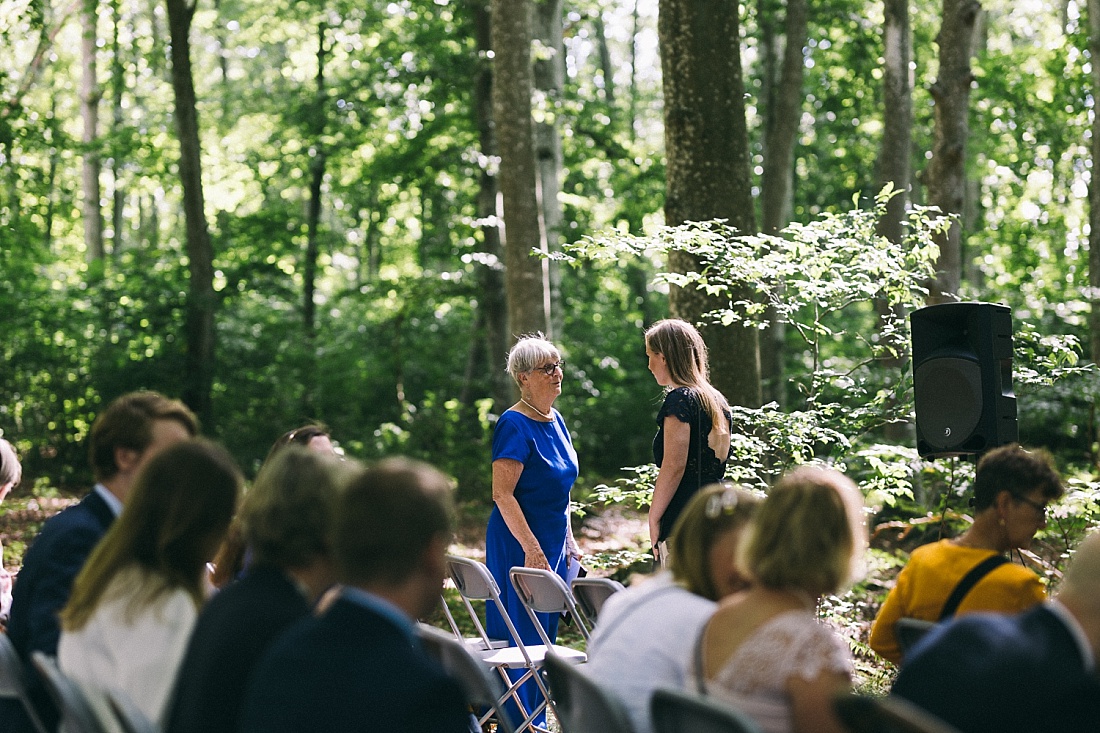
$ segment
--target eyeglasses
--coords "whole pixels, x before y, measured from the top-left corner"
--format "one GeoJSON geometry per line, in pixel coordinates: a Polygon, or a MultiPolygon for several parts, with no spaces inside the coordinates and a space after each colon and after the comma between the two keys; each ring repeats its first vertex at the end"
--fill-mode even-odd
{"type": "Polygon", "coordinates": [[[1048,504],[1036,502],[1025,497],[1013,494],[1013,498],[1020,502],[1021,502],[1030,506],[1040,513],[1044,519],[1047,517],[1048,504]]]}
{"type": "Polygon", "coordinates": [[[534,367],[529,371],[538,371],[550,377],[556,370],[560,369],[564,372],[564,366],[566,362],[563,360],[559,360],[558,362],[539,367],[534,367]]]}

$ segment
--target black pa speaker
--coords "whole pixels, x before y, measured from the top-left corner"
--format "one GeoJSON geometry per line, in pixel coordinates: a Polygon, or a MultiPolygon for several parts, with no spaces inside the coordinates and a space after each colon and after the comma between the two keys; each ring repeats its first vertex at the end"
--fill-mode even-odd
{"type": "Polygon", "coordinates": [[[1015,396],[1012,387],[1012,331],[1011,310],[1006,306],[988,303],[964,302],[933,305],[911,312],[910,319],[918,454],[924,456],[974,455],[1019,440],[1015,396]]]}

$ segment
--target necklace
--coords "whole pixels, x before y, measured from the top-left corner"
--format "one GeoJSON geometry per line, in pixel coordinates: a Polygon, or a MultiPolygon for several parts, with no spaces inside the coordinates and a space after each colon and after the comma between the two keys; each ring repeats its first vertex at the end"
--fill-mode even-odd
{"type": "Polygon", "coordinates": [[[522,397],[520,397],[520,401],[528,407],[540,417],[547,421],[553,421],[553,415],[541,411],[525,399],[522,397]]]}

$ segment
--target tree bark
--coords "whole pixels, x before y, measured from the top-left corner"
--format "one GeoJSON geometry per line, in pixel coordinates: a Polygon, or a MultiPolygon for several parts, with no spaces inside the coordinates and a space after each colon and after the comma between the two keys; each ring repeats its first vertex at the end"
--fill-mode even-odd
{"type": "Polygon", "coordinates": [[[190,55],[189,33],[195,7],[182,0],[166,0],[171,44],[171,75],[174,94],[174,109],[180,148],[179,170],[183,195],[183,205],[186,227],[186,247],[189,263],[189,283],[185,331],[186,335],[186,352],[183,397],[188,406],[208,425],[211,421],[211,399],[215,354],[214,324],[216,300],[213,284],[213,249],[204,210],[204,199],[201,175],[201,152],[198,121],[190,55]]]}
{"type": "MultiPolygon", "coordinates": [[[[1089,220],[1090,224],[1089,253],[1090,313],[1089,318],[1090,342],[1090,356],[1093,363],[1100,364],[1100,115],[1093,114],[1091,146],[1092,172],[1089,188],[1089,220]]],[[[1088,0],[1087,11],[1089,27],[1089,46],[1091,58],[1095,60],[1100,59],[1100,0],[1088,0]]],[[[1100,99],[1100,63],[1091,63],[1091,82],[1093,98],[1100,99]]]]}
{"type": "MultiPolygon", "coordinates": [[[[743,234],[755,232],[739,34],[739,9],[737,0],[660,0],[658,24],[665,107],[665,142],[667,163],[665,217],[668,225],[722,218],[743,234]]],[[[758,407],[761,397],[758,331],[752,328],[705,325],[701,328],[711,354],[712,383],[734,404],[758,407]]],[[[726,305],[696,288],[672,288],[670,295],[671,315],[699,324],[705,313],[726,305]]],[[[678,252],[669,256],[669,269],[678,272],[697,271],[699,264],[695,256],[678,252]]]]}
{"type": "Polygon", "coordinates": [[[480,247],[483,258],[477,274],[479,284],[478,315],[483,338],[471,348],[484,352],[484,359],[471,354],[470,364],[486,363],[489,375],[491,395],[497,409],[504,409],[512,400],[512,383],[502,366],[509,346],[507,323],[508,314],[504,270],[504,253],[500,236],[497,181],[496,142],[493,121],[492,98],[493,76],[492,65],[486,61],[491,47],[491,19],[487,0],[471,0],[471,11],[474,18],[476,39],[480,61],[474,83],[474,98],[481,159],[477,205],[482,237],[480,247]]]}
{"type": "MultiPolygon", "coordinates": [[[[123,100],[125,91],[125,68],[120,37],[120,27],[123,21],[122,10],[119,0],[112,0],[111,4],[113,20],[111,73],[112,111],[112,133],[116,138],[120,134],[124,124],[123,100]]],[[[112,181],[112,208],[111,212],[112,230],[112,256],[117,258],[124,245],[123,239],[125,195],[121,172],[123,165],[117,153],[111,156],[110,168],[112,181]]]]}
{"type": "MultiPolygon", "coordinates": [[[[966,190],[965,168],[970,88],[972,82],[971,59],[976,22],[981,6],[977,0],[944,0],[942,24],[937,40],[939,48],[939,75],[931,91],[935,106],[934,142],[932,158],[926,170],[927,202],[945,213],[963,216],[966,190]]],[[[940,252],[936,278],[929,285],[928,303],[938,303],[955,300],[961,284],[961,251],[962,229],[960,222],[956,220],[945,235],[936,237],[940,252]]]]}
{"type": "Polygon", "coordinates": [[[614,110],[616,100],[613,62],[607,38],[606,29],[601,9],[597,8],[593,20],[593,28],[603,82],[604,97],[608,106],[609,114],[614,120],[617,116],[614,110]]]}
{"type": "Polygon", "coordinates": [[[322,189],[326,168],[326,152],[323,146],[323,138],[326,127],[326,111],[327,91],[325,78],[326,48],[326,23],[322,21],[318,27],[318,42],[315,98],[310,123],[312,141],[312,155],[309,161],[310,177],[309,199],[307,213],[307,235],[303,266],[303,319],[307,341],[312,342],[316,334],[316,306],[315,302],[317,263],[319,256],[319,229],[322,207],[322,189]]]}
{"type": "Polygon", "coordinates": [[[83,158],[82,172],[84,237],[87,263],[103,267],[105,251],[104,247],[100,176],[101,166],[98,125],[99,103],[102,94],[97,77],[97,26],[98,0],[84,0],[81,11],[82,42],[81,47],[82,68],[81,99],[83,158]]]}
{"type": "MultiPolygon", "coordinates": [[[[558,120],[565,77],[562,0],[536,0],[534,7],[534,36],[541,48],[533,64],[534,87],[541,98],[542,114],[534,126],[536,159],[538,170],[538,197],[543,224],[544,250],[548,252],[559,252],[561,247],[561,229],[564,218],[560,198],[562,171],[564,165],[558,120]]],[[[544,260],[549,288],[550,318],[547,334],[551,339],[560,335],[564,321],[561,303],[561,267],[556,261],[544,260]]]]}
{"type": "Polygon", "coordinates": [[[492,0],[491,33],[494,61],[492,97],[494,122],[500,157],[499,182],[503,200],[504,239],[509,329],[513,336],[538,331],[549,331],[549,287],[546,268],[542,259],[531,254],[531,249],[545,246],[540,228],[531,108],[532,80],[530,45],[530,0],[492,0]]]}

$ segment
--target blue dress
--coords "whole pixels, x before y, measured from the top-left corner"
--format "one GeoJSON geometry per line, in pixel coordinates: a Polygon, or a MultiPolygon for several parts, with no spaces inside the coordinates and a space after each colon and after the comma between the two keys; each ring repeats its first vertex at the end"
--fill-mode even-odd
{"type": "MultiPolygon", "coordinates": [[[[577,456],[563,418],[559,412],[553,410],[554,421],[548,423],[534,420],[514,410],[508,410],[501,415],[495,428],[492,447],[492,460],[513,459],[524,465],[513,494],[552,569],[565,579],[568,567],[566,544],[570,490],[578,474],[577,456]]],[[[503,603],[524,644],[542,644],[539,635],[511,584],[508,573],[512,567],[525,565],[525,553],[507,526],[498,508],[494,507],[488,523],[486,538],[486,564],[500,589],[503,603]]],[[[507,627],[493,604],[487,604],[486,631],[493,638],[510,639],[507,627]]],[[[520,690],[528,710],[540,701],[538,687],[529,681],[520,690]]],[[[542,625],[551,640],[556,639],[558,614],[539,614],[542,625]]]]}

